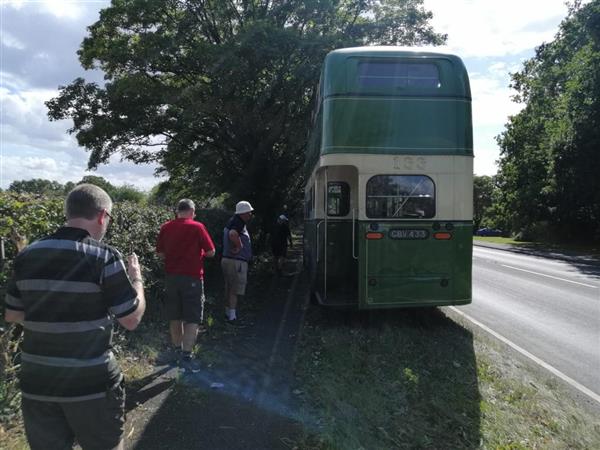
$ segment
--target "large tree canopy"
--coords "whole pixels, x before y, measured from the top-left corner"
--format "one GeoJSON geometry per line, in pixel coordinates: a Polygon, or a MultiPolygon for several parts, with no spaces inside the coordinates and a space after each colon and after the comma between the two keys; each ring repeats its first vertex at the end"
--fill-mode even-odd
{"type": "Polygon", "coordinates": [[[368,44],[397,45],[441,44],[447,37],[435,33],[429,24],[431,13],[424,10],[420,0],[114,0],[111,6],[101,11],[100,20],[91,26],[79,52],[80,61],[86,69],[99,68],[105,72],[106,85],[101,86],[78,79],[60,90],[59,96],[47,102],[49,117],[54,120],[71,118],[78,143],[91,151],[88,166],[92,168],[107,161],[112,154],[118,153],[125,159],[140,163],[154,161],[170,176],[170,183],[184,193],[206,197],[225,192],[231,193],[233,201],[245,198],[256,204],[256,208],[268,214],[298,188],[302,182],[300,174],[313,97],[323,59],[327,52],[335,48],[368,44]]]}
{"type": "Polygon", "coordinates": [[[538,225],[549,225],[546,230],[559,232],[561,238],[600,239],[600,87],[600,0],[595,0],[583,6],[579,0],[571,5],[568,17],[564,20],[554,41],[537,47],[536,56],[526,62],[522,71],[513,75],[513,86],[517,91],[516,99],[525,104],[524,110],[510,119],[506,129],[498,139],[501,148],[500,171],[497,179],[501,190],[500,209],[505,211],[514,231],[535,232],[538,225]]]}

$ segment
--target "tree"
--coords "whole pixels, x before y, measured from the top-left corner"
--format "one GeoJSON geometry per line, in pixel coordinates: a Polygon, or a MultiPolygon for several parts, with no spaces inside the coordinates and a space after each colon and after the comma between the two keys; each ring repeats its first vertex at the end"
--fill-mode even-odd
{"type": "Polygon", "coordinates": [[[173,183],[203,198],[229,193],[229,206],[241,199],[247,199],[270,221],[279,207],[295,195],[303,183],[300,169],[320,67],[326,53],[335,48],[368,44],[441,44],[447,37],[435,33],[428,22],[433,15],[423,9],[423,0],[261,0],[203,1],[165,0],[148,2],[128,0],[113,0],[111,6],[101,11],[100,19],[93,25],[79,52],[80,61],[86,69],[99,68],[105,72],[106,83],[103,87],[77,79],[47,103],[51,120],[71,119],[78,142],[91,152],[88,165],[91,169],[105,162],[115,153],[135,163],[157,162],[173,183]]]}
{"type": "Polygon", "coordinates": [[[64,186],[56,181],[38,178],[36,179],[13,181],[9,186],[8,191],[19,193],[27,193],[54,196],[62,195],[64,192],[64,186]]]}
{"type": "Polygon", "coordinates": [[[85,175],[77,184],[77,185],[86,183],[95,185],[103,189],[111,198],[114,202],[133,201],[131,202],[142,203],[146,198],[146,194],[128,183],[118,186],[114,185],[104,178],[100,176],[90,175],[85,175]]]}
{"type": "Polygon", "coordinates": [[[474,230],[478,230],[481,226],[487,210],[492,206],[494,190],[494,181],[492,177],[488,176],[474,176],[473,197],[473,212],[474,230]]]}
{"type": "Polygon", "coordinates": [[[142,191],[129,184],[124,184],[114,188],[111,196],[114,202],[119,202],[128,201],[138,203],[142,203],[146,198],[146,194],[142,191]]]}
{"type": "Polygon", "coordinates": [[[109,181],[104,178],[100,176],[90,175],[85,175],[76,185],[83,184],[92,184],[104,190],[112,198],[115,188],[109,181]]]}
{"type": "Polygon", "coordinates": [[[512,87],[517,90],[516,100],[525,103],[525,108],[510,120],[506,129],[498,138],[501,151],[499,181],[501,188],[500,202],[503,209],[511,212],[509,221],[513,230],[529,234],[540,234],[539,230],[554,232],[563,239],[600,239],[600,159],[597,152],[600,147],[600,0],[595,0],[585,5],[576,0],[570,7],[568,17],[562,22],[555,40],[537,47],[535,57],[526,62],[522,71],[512,76],[512,87]]]}

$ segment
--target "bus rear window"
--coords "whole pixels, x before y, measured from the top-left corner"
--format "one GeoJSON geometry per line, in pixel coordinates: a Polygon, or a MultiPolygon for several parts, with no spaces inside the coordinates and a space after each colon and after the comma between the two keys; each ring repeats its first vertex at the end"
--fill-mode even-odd
{"type": "Polygon", "coordinates": [[[432,179],[422,175],[376,175],[368,180],[366,190],[366,215],[370,218],[432,218],[435,214],[435,187],[432,179]]]}
{"type": "Polygon", "coordinates": [[[440,87],[439,72],[437,66],[431,63],[383,62],[360,62],[358,65],[358,81],[359,86],[369,88],[375,88],[379,87],[388,88],[400,88],[415,87],[436,88],[440,87]]]}

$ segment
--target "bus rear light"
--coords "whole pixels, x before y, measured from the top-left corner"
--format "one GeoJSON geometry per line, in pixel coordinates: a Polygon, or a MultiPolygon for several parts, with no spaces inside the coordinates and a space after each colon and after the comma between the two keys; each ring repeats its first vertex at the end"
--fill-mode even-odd
{"type": "Polygon", "coordinates": [[[433,234],[434,239],[441,240],[449,240],[452,238],[452,234],[448,232],[437,232],[433,234]]]}
{"type": "Polygon", "coordinates": [[[366,234],[366,239],[371,240],[378,240],[383,238],[384,237],[383,233],[379,232],[369,232],[367,233],[366,234]]]}

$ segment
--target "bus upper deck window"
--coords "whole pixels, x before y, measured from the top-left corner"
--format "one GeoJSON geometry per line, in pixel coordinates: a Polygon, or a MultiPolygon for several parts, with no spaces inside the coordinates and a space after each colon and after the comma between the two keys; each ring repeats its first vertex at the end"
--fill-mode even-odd
{"type": "Polygon", "coordinates": [[[328,182],[327,187],[327,216],[346,216],[349,212],[349,187],[347,183],[343,182],[328,182]]]}
{"type": "Polygon", "coordinates": [[[370,218],[408,218],[418,219],[435,217],[435,187],[432,179],[423,175],[376,175],[368,180],[366,192],[366,215],[370,218]]]}
{"type": "Polygon", "coordinates": [[[369,88],[405,88],[409,87],[428,88],[440,88],[440,81],[438,67],[432,63],[414,63],[387,61],[368,61],[358,63],[358,76],[359,86],[369,88]]]}

